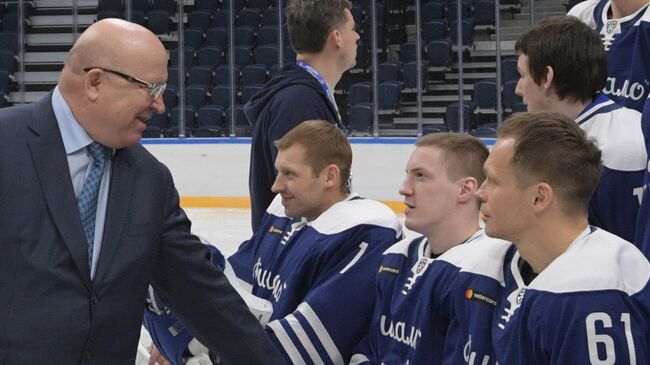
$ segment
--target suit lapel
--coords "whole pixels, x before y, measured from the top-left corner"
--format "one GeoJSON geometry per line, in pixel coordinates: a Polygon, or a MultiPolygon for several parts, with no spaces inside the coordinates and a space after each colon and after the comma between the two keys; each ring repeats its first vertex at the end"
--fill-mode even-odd
{"type": "Polygon", "coordinates": [[[47,97],[34,105],[35,110],[30,127],[38,136],[27,142],[32,159],[47,206],[56,226],[62,237],[83,280],[85,286],[89,289],[91,288],[90,274],[88,263],[87,245],[83,230],[71,180],[65,150],[59,129],[51,107],[51,98],[47,97]]]}
{"type": "Polygon", "coordinates": [[[120,244],[122,232],[124,227],[127,223],[127,217],[132,199],[133,188],[135,177],[135,169],[134,165],[135,161],[130,150],[126,148],[117,151],[113,159],[111,171],[111,176],[105,225],[101,250],[94,282],[97,286],[104,282],[111,270],[111,262],[118,244],[120,244]]]}

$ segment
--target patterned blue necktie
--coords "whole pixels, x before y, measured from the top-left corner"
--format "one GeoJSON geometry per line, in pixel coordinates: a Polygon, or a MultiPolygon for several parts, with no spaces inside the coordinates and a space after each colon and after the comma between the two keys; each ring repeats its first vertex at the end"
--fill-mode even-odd
{"type": "Polygon", "coordinates": [[[89,268],[92,272],[92,264],[96,214],[99,191],[105,165],[108,159],[110,150],[108,148],[94,141],[87,147],[93,161],[91,161],[92,166],[85,179],[82,190],[77,199],[81,220],[88,245],[88,252],[89,268]]]}

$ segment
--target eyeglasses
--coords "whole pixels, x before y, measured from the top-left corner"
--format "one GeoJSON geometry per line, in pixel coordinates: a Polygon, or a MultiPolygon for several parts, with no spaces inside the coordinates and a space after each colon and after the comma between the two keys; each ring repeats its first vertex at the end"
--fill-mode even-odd
{"type": "Polygon", "coordinates": [[[121,77],[130,82],[138,83],[148,88],[151,99],[158,99],[162,95],[166,88],[166,83],[159,84],[157,83],[150,83],[141,79],[128,75],[118,71],[113,70],[100,67],[88,67],[83,69],[84,72],[88,72],[93,69],[99,69],[105,72],[111,73],[121,77]]]}

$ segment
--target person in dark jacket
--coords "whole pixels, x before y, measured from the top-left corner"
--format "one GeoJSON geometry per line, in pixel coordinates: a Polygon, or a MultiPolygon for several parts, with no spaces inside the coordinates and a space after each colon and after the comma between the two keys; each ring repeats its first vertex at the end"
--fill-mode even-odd
{"type": "Polygon", "coordinates": [[[325,120],[341,126],[340,116],[334,98],[334,89],[344,72],[355,66],[357,43],[359,36],[356,32],[354,20],[350,11],[351,5],[348,0],[292,0],[287,4],[286,13],[289,39],[296,54],[296,63],[285,64],[275,77],[268,82],[245,106],[245,113],[253,128],[249,172],[249,186],[252,216],[252,228],[255,232],[263,215],[275,195],[270,189],[277,175],[273,164],[278,151],[273,143],[303,121],[315,119],[325,120]]]}

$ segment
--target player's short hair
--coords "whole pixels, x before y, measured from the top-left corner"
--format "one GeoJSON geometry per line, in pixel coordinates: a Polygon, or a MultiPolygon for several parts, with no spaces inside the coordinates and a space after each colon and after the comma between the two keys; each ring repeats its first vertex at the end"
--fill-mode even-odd
{"type": "Polygon", "coordinates": [[[607,56],[598,33],[576,18],[571,16],[561,16],[547,19],[525,33],[516,41],[515,48],[517,53],[526,55],[528,59],[528,67],[531,75],[536,84],[540,85],[545,80],[547,65],[553,69],[553,85],[558,96],[562,100],[566,98],[584,102],[592,98],[605,87],[607,80],[607,56]]]}
{"type": "Polygon", "coordinates": [[[314,175],[320,174],[327,165],[334,164],[339,168],[341,177],[341,192],[349,192],[350,171],[352,162],[352,150],[346,135],[338,128],[333,124],[323,120],[310,120],[301,123],[279,139],[274,141],[274,145],[280,150],[285,150],[294,145],[299,144],[305,147],[305,160],[311,168],[314,175]]]}
{"type": "Polygon", "coordinates": [[[290,0],[286,8],[286,14],[288,33],[289,39],[295,52],[317,53],[323,50],[328,36],[333,29],[340,26],[346,22],[345,9],[351,9],[351,2],[347,0],[290,0]]]}
{"type": "Polygon", "coordinates": [[[456,133],[437,133],[424,136],[416,142],[416,147],[434,147],[439,148],[442,152],[442,161],[447,170],[446,172],[450,179],[455,180],[465,177],[474,177],[480,185],[485,180],[485,176],[483,166],[488,156],[489,151],[481,140],[472,136],[456,133]]]}
{"type": "Polygon", "coordinates": [[[515,175],[522,188],[538,182],[544,182],[550,185],[558,198],[562,210],[568,214],[586,214],[589,201],[597,187],[602,171],[601,152],[596,145],[574,121],[561,114],[544,112],[529,112],[527,113],[516,113],[506,120],[498,132],[499,138],[512,138],[514,142],[511,164],[515,175]]]}

